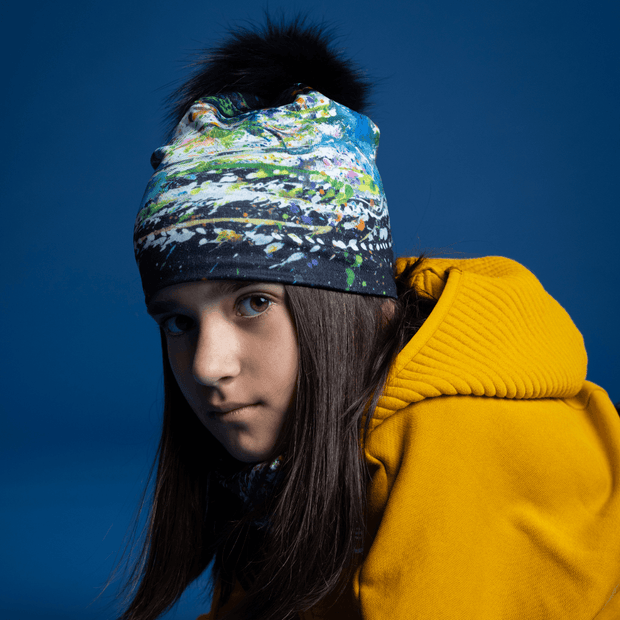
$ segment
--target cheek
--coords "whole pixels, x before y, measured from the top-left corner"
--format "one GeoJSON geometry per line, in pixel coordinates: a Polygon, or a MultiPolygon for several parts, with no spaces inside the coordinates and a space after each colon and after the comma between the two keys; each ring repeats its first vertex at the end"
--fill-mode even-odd
{"type": "Polygon", "coordinates": [[[289,346],[285,356],[286,362],[286,372],[289,384],[295,385],[297,381],[298,370],[299,362],[299,356],[298,349],[296,341],[289,346]]]}
{"type": "Polygon", "coordinates": [[[283,390],[288,393],[288,397],[292,397],[292,392],[296,386],[298,370],[299,360],[298,346],[296,336],[292,325],[287,325],[287,329],[279,332],[278,345],[273,352],[270,361],[270,366],[275,375],[276,371],[278,376],[273,378],[283,390]]]}
{"type": "Polygon", "coordinates": [[[250,354],[254,371],[252,375],[255,383],[278,411],[287,410],[297,382],[298,360],[298,350],[296,334],[292,322],[285,312],[278,313],[277,319],[269,323],[269,329],[261,333],[259,338],[248,344],[246,351],[250,354]]]}

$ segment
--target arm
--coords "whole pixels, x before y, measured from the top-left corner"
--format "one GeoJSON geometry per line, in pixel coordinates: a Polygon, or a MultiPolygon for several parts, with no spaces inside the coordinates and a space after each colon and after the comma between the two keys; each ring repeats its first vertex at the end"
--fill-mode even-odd
{"type": "Polygon", "coordinates": [[[620,617],[620,595],[611,598],[620,579],[620,420],[604,391],[588,383],[579,396],[566,400],[545,399],[525,401],[467,396],[444,397],[426,400],[393,414],[373,430],[364,450],[374,472],[369,491],[371,544],[354,584],[364,620],[425,620],[434,619],[485,620],[603,620],[620,617]]]}

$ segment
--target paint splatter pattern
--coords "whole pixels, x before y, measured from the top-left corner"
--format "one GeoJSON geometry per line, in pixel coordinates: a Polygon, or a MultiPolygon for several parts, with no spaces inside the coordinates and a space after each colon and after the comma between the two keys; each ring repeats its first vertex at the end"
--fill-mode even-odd
{"type": "Polygon", "coordinates": [[[244,98],[237,94],[203,98],[195,103],[178,126],[171,142],[154,152],[152,160],[156,170],[147,187],[135,225],[134,246],[147,296],[170,284],[204,278],[263,279],[365,293],[394,296],[391,265],[393,261],[387,204],[375,161],[380,132],[371,120],[309,89],[304,89],[293,103],[276,108],[250,110],[244,98]]]}

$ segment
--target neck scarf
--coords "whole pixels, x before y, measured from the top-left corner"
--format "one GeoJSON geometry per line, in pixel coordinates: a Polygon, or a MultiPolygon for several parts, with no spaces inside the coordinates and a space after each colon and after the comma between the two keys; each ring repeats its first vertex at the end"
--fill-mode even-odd
{"type": "MultiPolygon", "coordinates": [[[[283,477],[282,464],[284,456],[280,456],[273,460],[256,464],[251,464],[236,472],[231,474],[222,468],[214,470],[215,481],[241,500],[246,513],[258,507],[273,494],[277,486],[283,477]]],[[[268,523],[268,518],[263,518],[255,521],[255,525],[260,528],[265,527],[268,523]]]]}

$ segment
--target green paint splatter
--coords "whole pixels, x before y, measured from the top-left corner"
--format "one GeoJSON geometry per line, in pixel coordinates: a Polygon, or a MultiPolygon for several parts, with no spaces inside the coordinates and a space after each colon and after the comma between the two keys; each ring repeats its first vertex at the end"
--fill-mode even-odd
{"type": "Polygon", "coordinates": [[[163,198],[159,200],[151,203],[140,212],[140,218],[143,220],[150,217],[170,204],[176,200],[176,198],[172,198],[168,199],[163,198]]]}
{"type": "Polygon", "coordinates": [[[370,176],[363,174],[365,175],[361,175],[360,182],[358,187],[359,191],[367,193],[371,193],[375,195],[379,195],[379,189],[370,176]]]}
{"type": "Polygon", "coordinates": [[[348,268],[346,268],[347,280],[347,288],[350,288],[354,281],[355,277],[355,275],[352,269],[348,268]]]}
{"type": "Polygon", "coordinates": [[[304,192],[304,188],[302,187],[297,187],[299,188],[294,188],[290,190],[280,190],[277,195],[284,197],[293,199],[299,197],[304,192]]]}

